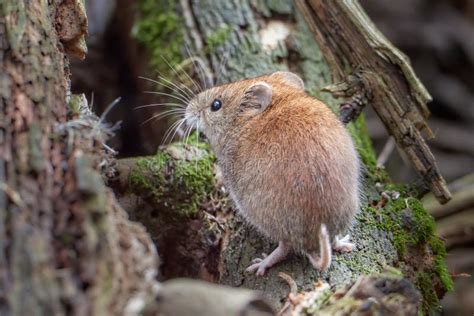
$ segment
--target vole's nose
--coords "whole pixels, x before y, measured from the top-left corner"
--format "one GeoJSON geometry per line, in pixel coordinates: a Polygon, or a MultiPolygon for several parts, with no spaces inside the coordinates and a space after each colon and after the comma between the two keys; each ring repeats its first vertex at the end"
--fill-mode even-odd
{"type": "Polygon", "coordinates": [[[187,125],[197,125],[197,124],[199,120],[198,114],[194,113],[195,112],[191,110],[190,111],[189,106],[186,110],[184,117],[187,125]]]}
{"type": "Polygon", "coordinates": [[[191,114],[189,110],[186,110],[184,117],[186,122],[186,123],[190,123],[192,120],[193,115],[191,114]]]}

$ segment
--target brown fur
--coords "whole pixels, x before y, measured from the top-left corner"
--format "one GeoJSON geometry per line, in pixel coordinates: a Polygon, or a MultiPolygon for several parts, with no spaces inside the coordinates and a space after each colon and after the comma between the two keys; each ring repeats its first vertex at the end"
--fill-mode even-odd
{"type": "Polygon", "coordinates": [[[331,239],[345,231],[350,227],[359,206],[359,159],[349,134],[331,110],[323,103],[307,95],[304,91],[279,73],[236,82],[212,88],[197,95],[188,106],[186,116],[189,122],[199,123],[199,128],[208,138],[217,156],[227,187],[241,214],[260,231],[275,241],[285,241],[296,251],[308,252],[319,249],[318,237],[321,224],[326,224],[331,239]],[[271,104],[263,111],[257,107],[246,103],[246,91],[257,82],[264,82],[271,86],[271,104]],[[210,112],[210,105],[214,99],[222,100],[222,108],[218,111],[210,112]]]}

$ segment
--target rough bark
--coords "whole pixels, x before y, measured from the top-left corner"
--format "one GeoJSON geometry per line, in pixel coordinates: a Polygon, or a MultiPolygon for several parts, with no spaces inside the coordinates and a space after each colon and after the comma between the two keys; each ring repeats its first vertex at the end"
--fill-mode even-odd
{"type": "Polygon", "coordinates": [[[77,1],[28,1],[6,0],[0,4],[0,147],[0,315],[98,315],[122,313],[131,300],[145,298],[153,287],[157,264],[157,255],[153,244],[141,225],[129,222],[127,216],[103,181],[100,172],[110,170],[111,154],[104,146],[110,131],[98,118],[90,113],[84,97],[70,97],[68,63],[65,52],[82,57],[85,52],[83,42],[87,23],[82,4],[77,1]]]}
{"type": "MultiPolygon", "coordinates": [[[[181,205],[172,212],[156,208],[150,201],[160,201],[163,188],[170,188],[170,181],[175,188],[186,187],[196,174],[203,174],[200,165],[191,173],[176,173],[175,165],[191,167],[202,160],[195,155],[197,143],[172,145],[182,153],[174,156],[166,149],[159,151],[157,157],[127,161],[126,168],[119,167],[125,190],[141,196],[127,208],[135,216],[148,218],[152,211],[159,220],[153,223],[180,222],[169,230],[185,232],[181,237],[179,251],[182,259],[179,263],[163,256],[164,266],[176,266],[183,262],[200,269],[185,270],[187,276],[203,278],[225,284],[261,290],[277,307],[281,305],[288,293],[287,285],[277,276],[280,271],[289,274],[296,282],[298,289],[309,289],[317,279],[324,279],[334,286],[342,286],[356,280],[360,274],[380,273],[388,266],[396,267],[420,289],[424,298],[423,307],[425,311],[436,306],[441,294],[452,285],[444,263],[444,245],[434,234],[434,223],[409,186],[394,186],[383,171],[375,167],[376,161],[362,118],[348,125],[367,169],[365,192],[367,200],[351,233],[357,245],[357,252],[335,256],[331,269],[323,273],[316,272],[304,258],[294,256],[271,270],[266,278],[260,278],[244,273],[244,269],[263,252],[268,253],[276,246],[245,224],[240,217],[228,211],[228,201],[219,196],[223,190],[220,184],[215,182],[206,188],[213,188],[206,193],[185,192],[184,201],[199,201],[197,208],[183,217],[189,208],[183,205],[180,195],[172,194],[179,199],[170,204],[181,205]]],[[[182,1],[175,7],[184,19],[181,24],[176,21],[173,9],[156,13],[144,9],[140,26],[152,25],[153,21],[172,21],[176,37],[164,45],[160,36],[146,38],[142,41],[153,51],[157,51],[178,64],[190,64],[187,53],[175,48],[187,42],[193,52],[193,59],[209,68],[217,82],[226,82],[286,69],[299,73],[305,81],[308,92],[321,99],[335,109],[337,103],[330,95],[321,93],[322,88],[331,84],[331,72],[301,13],[290,2],[270,1],[182,1]],[[286,36],[278,39],[274,35],[286,32],[286,36]]],[[[176,80],[181,79],[156,57],[153,63],[160,72],[176,80]]],[[[211,176],[213,168],[206,168],[204,173],[211,176]]],[[[163,277],[173,277],[177,275],[164,273],[163,277]]],[[[147,29],[138,27],[138,35],[147,29]]]]}

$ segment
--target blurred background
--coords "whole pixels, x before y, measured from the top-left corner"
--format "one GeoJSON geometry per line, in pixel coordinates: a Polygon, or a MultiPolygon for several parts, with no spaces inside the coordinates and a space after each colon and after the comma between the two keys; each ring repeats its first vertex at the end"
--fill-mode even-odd
{"type": "MultiPolygon", "coordinates": [[[[361,3],[380,30],[400,49],[409,56],[416,72],[433,97],[433,102],[428,105],[431,111],[430,126],[437,137],[429,142],[443,175],[450,185],[455,198],[448,205],[441,207],[428,196],[425,201],[426,206],[436,219],[438,232],[445,240],[449,253],[447,258],[449,270],[455,281],[455,291],[447,294],[443,301],[445,315],[474,315],[474,284],[472,276],[474,272],[474,22],[474,0],[360,0],[361,3]]],[[[72,86],[74,93],[84,93],[93,104],[94,110],[100,114],[118,95],[122,98],[120,103],[107,117],[108,122],[122,121],[122,125],[111,145],[118,150],[121,157],[154,154],[169,124],[162,120],[141,125],[153,112],[148,109],[134,110],[135,106],[153,103],[153,98],[142,92],[151,88],[149,83],[138,76],[153,77],[153,72],[149,67],[146,51],[133,37],[134,22],[138,15],[136,1],[130,0],[86,0],[89,21],[88,54],[85,61],[72,61],[72,86]]],[[[389,153],[385,167],[396,183],[414,180],[417,176],[396,149],[389,150],[391,143],[383,125],[373,112],[367,109],[366,114],[369,130],[377,153],[384,151],[389,153]]]]}

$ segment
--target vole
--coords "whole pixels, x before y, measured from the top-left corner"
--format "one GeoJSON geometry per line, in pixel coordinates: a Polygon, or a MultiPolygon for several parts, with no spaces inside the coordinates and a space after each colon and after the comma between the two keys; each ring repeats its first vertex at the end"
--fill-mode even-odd
{"type": "Polygon", "coordinates": [[[351,227],[353,219],[359,208],[360,163],[353,141],[345,128],[328,106],[305,93],[302,78],[290,72],[276,72],[270,75],[230,83],[208,89],[193,97],[186,108],[185,117],[187,123],[196,125],[207,137],[214,152],[223,175],[225,185],[239,212],[253,226],[272,240],[279,242],[278,247],[269,255],[262,259],[257,258],[246,270],[263,276],[267,269],[285,258],[290,251],[305,254],[315,268],[322,271],[331,265],[332,249],[342,252],[351,251],[355,246],[348,241],[348,236],[340,240],[339,236],[351,227]]]}

